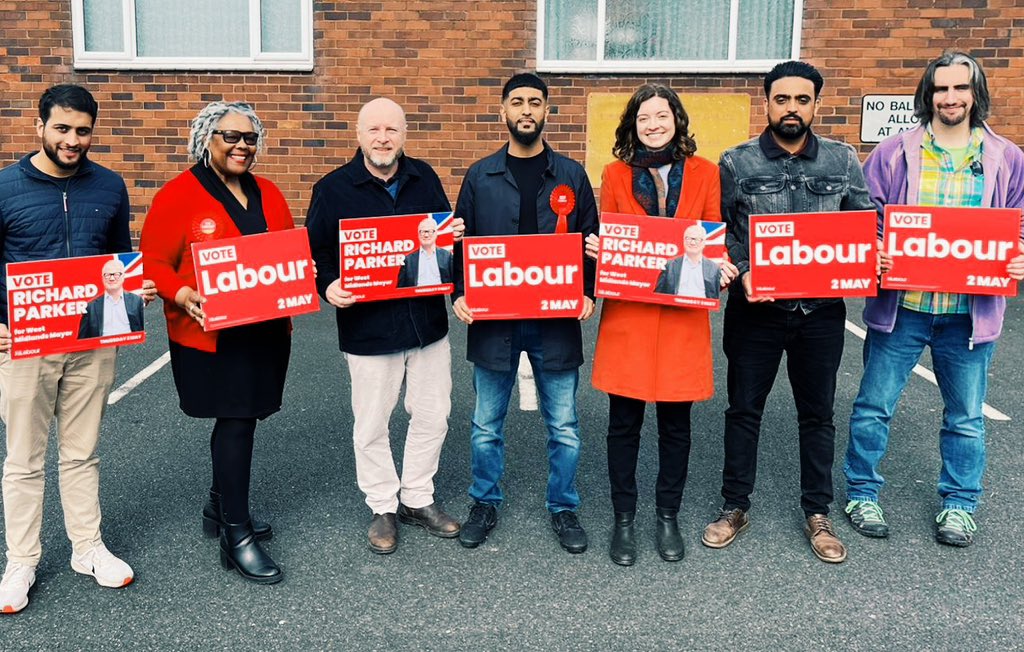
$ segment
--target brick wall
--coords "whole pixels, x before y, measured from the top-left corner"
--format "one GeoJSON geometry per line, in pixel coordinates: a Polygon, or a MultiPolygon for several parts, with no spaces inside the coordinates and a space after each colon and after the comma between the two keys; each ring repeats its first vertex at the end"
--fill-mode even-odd
{"type": "MultiPolygon", "coordinates": [[[[313,73],[256,73],[76,72],[72,66],[70,0],[0,0],[0,166],[39,146],[33,125],[38,97],[50,84],[70,82],[83,84],[93,91],[102,106],[91,157],[123,174],[132,196],[136,234],[156,188],[187,166],[185,147],[190,119],[207,101],[240,98],[254,103],[269,132],[269,143],[257,170],[280,185],[298,218],[304,216],[311,186],[320,176],[349,159],[356,146],[353,132],[356,112],[365,101],[384,94],[405,106],[410,126],[407,151],[434,164],[454,202],[463,173],[471,162],[495,149],[507,136],[496,115],[501,83],[512,73],[534,66],[537,4],[532,0],[454,0],[315,1],[315,66],[313,73]]],[[[817,132],[846,140],[866,154],[872,145],[859,145],[860,97],[866,94],[911,93],[927,61],[945,47],[959,47],[980,57],[988,73],[993,100],[992,126],[1018,143],[1024,141],[1024,86],[1020,72],[1024,51],[1024,5],[1017,0],[804,0],[802,57],[820,67],[826,79],[817,132]]],[[[551,86],[553,108],[546,134],[556,149],[583,161],[586,144],[586,94],[595,91],[628,92],[647,80],[666,83],[683,93],[746,92],[752,101],[751,134],[762,128],[760,75],[545,75],[551,86]]]]}

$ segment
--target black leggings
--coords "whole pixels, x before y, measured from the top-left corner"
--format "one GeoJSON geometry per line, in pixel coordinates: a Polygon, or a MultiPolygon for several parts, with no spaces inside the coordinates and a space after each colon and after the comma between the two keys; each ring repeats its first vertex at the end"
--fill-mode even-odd
{"type": "Polygon", "coordinates": [[[212,491],[221,495],[222,517],[225,523],[236,524],[243,523],[249,519],[249,493],[251,464],[257,418],[217,418],[211,437],[210,443],[213,473],[212,491]]]}
{"type": "MultiPolygon", "coordinates": [[[[614,512],[635,512],[637,501],[636,469],[639,452],[641,431],[646,403],[640,400],[610,394],[609,424],[607,442],[608,468],[614,512]]],[[[691,439],[690,422],[691,402],[656,402],[656,409],[659,437],[658,441],[659,465],[655,489],[656,507],[679,510],[687,475],[691,439]]]]}

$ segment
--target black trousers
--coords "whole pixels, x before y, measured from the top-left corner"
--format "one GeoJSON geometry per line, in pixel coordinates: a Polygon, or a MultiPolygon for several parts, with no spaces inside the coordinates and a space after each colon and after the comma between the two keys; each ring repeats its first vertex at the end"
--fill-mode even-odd
{"type": "Polygon", "coordinates": [[[724,311],[723,348],[728,360],[728,408],[725,414],[724,462],[722,495],[725,509],[749,509],[756,476],[758,442],[762,416],[767,397],[774,383],[784,351],[787,358],[787,369],[797,412],[801,477],[801,506],[806,515],[828,514],[833,495],[832,471],[835,443],[833,412],[837,373],[841,360],[844,342],[845,304],[841,302],[824,305],[806,314],[799,310],[787,311],[768,304],[752,304],[732,295],[724,311]]]}
{"type": "MultiPolygon", "coordinates": [[[[636,469],[638,457],[641,431],[646,403],[640,400],[609,394],[609,424],[607,441],[608,468],[614,512],[635,512],[637,501],[636,469]]],[[[656,507],[679,510],[686,480],[691,439],[690,418],[692,402],[656,402],[658,433],[659,467],[656,485],[656,507]]]]}

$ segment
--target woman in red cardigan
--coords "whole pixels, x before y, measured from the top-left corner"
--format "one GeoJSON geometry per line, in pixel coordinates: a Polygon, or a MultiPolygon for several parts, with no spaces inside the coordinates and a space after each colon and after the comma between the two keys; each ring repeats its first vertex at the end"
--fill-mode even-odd
{"type": "MultiPolygon", "coordinates": [[[[608,466],[615,520],[610,555],[615,564],[632,565],[637,559],[633,525],[637,501],[636,468],[646,402],[655,402],[659,437],[659,470],[656,485],[656,541],[659,554],[665,561],[678,561],[684,557],[684,545],[676,522],[686,478],[690,444],[690,414],[692,402],[709,399],[713,394],[710,318],[707,310],[610,300],[604,300],[592,375],[593,386],[609,394],[609,421],[607,441],[608,466]]],[[[720,221],[720,186],[717,165],[694,155],[697,146],[688,131],[689,119],[677,94],[663,85],[648,84],[640,87],[630,99],[617,127],[613,153],[618,160],[604,168],[600,194],[600,211],[714,221],[720,221]]],[[[723,287],[736,275],[736,268],[724,262],[720,281],[723,287]]],[[[599,238],[588,236],[588,253],[596,258],[599,238]]]]}
{"type": "Polygon", "coordinates": [[[293,228],[293,218],[282,194],[274,184],[249,172],[265,140],[265,129],[249,104],[214,102],[206,106],[192,122],[188,155],[197,163],[167,183],[154,198],[142,230],[141,245],[147,275],[156,281],[167,322],[172,371],[182,411],[193,418],[216,418],[210,442],[213,476],[210,499],[203,511],[204,532],[209,536],[220,536],[221,561],[226,569],[235,568],[244,578],[259,583],[276,583],[283,578],[282,571],[258,542],[272,537],[269,525],[252,521],[249,510],[250,470],[256,423],[281,409],[283,388],[290,355],[290,321],[283,318],[211,332],[203,331],[205,316],[193,268],[192,243],[293,228]]]}

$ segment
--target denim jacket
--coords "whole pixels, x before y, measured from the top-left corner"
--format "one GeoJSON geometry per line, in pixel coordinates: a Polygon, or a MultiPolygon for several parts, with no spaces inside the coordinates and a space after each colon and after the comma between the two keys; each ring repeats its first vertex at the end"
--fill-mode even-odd
{"type": "MultiPolygon", "coordinates": [[[[719,161],[722,195],[722,216],[727,225],[726,243],[730,258],[742,274],[749,271],[749,215],[830,212],[846,210],[873,210],[857,155],[852,147],[838,141],[818,137],[809,132],[806,146],[799,154],[792,155],[778,145],[767,128],[759,137],[723,152],[719,161]]],[[[778,308],[808,312],[823,305],[841,300],[831,299],[778,300],[770,304],[778,308]]],[[[733,283],[730,288],[730,300],[745,299],[742,283],[733,283]]]]}

